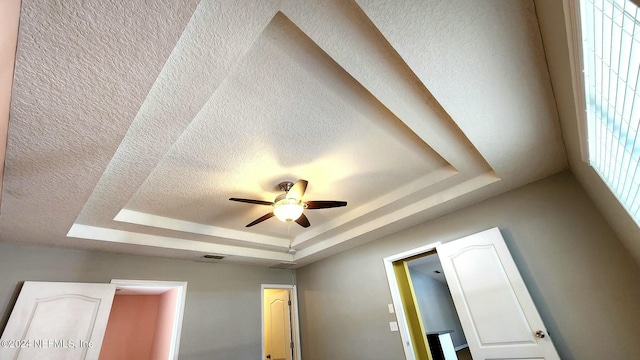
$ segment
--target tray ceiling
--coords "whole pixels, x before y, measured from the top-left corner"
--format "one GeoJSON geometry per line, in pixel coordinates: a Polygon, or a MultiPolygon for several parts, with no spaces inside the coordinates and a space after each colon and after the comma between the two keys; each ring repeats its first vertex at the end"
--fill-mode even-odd
{"type": "Polygon", "coordinates": [[[478,4],[465,1],[174,1],[144,2],[86,1],[81,4],[26,0],[22,3],[0,221],[0,240],[199,260],[206,254],[225,255],[224,260],[270,266],[285,263],[305,264],[427,220],[560,171],[567,165],[534,9],[532,2],[495,1],[478,4]],[[312,225],[307,229],[272,218],[248,229],[245,225],[272,210],[268,207],[227,201],[231,196],[272,201],[279,193],[278,182],[309,180],[305,199],[348,201],[348,207],[305,211],[312,225]]]}

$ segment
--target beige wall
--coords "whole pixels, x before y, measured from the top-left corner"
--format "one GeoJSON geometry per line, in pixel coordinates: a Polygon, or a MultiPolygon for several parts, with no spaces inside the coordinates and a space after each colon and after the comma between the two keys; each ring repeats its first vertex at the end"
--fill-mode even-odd
{"type": "MultiPolygon", "coordinates": [[[[495,226],[499,226],[563,360],[638,359],[640,354],[640,270],[570,173],[563,173],[307,266],[297,270],[300,308],[303,360],[402,359],[403,355],[399,334],[390,332],[388,322],[395,319],[386,308],[391,299],[382,261],[383,257],[436,241],[450,241],[495,226]]],[[[0,329],[4,327],[22,280],[49,281],[108,282],[112,279],[135,279],[187,281],[188,285],[180,350],[180,359],[259,359],[261,351],[260,308],[260,283],[291,283],[291,271],[236,265],[207,263],[0,243],[0,329]]]]}
{"type": "Polygon", "coordinates": [[[640,269],[606,223],[589,198],[570,173],[565,172],[398,233],[298,269],[302,348],[304,360],[327,359],[404,359],[399,332],[389,332],[389,322],[395,319],[386,308],[391,299],[382,259],[387,256],[437,241],[446,242],[496,226],[500,228],[505,240],[562,358],[566,360],[640,359],[640,279],[640,269]]]}
{"type": "Polygon", "coordinates": [[[0,242],[0,328],[3,330],[18,293],[19,283],[25,280],[109,283],[112,279],[126,279],[184,281],[188,282],[180,348],[180,360],[200,359],[204,360],[261,359],[261,284],[291,284],[292,271],[218,263],[208,263],[147,257],[20,245],[0,242]]]}

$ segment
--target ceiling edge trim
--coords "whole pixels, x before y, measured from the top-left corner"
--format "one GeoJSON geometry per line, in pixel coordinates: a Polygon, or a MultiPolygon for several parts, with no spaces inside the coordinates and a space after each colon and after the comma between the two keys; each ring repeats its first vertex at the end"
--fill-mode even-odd
{"type": "Polygon", "coordinates": [[[189,251],[196,253],[216,253],[251,258],[272,260],[279,261],[292,261],[293,256],[286,253],[281,253],[273,251],[254,249],[189,240],[177,238],[158,236],[104,228],[78,224],[74,224],[68,232],[67,237],[79,238],[87,240],[104,241],[115,243],[128,244],[189,251]]]}
{"type": "Polygon", "coordinates": [[[166,217],[159,216],[143,212],[125,209],[122,209],[113,220],[116,221],[164,229],[197,234],[228,239],[230,240],[248,242],[263,245],[270,245],[284,248],[288,248],[290,240],[279,237],[256,234],[192,222],[166,217]]]}
{"type": "Polygon", "coordinates": [[[341,233],[337,236],[320,242],[302,250],[298,251],[294,257],[294,261],[302,260],[306,257],[340,244],[345,242],[351,239],[374,231],[380,228],[447,202],[501,180],[494,172],[488,172],[472,178],[464,182],[398,210],[341,233]]]}
{"type": "Polygon", "coordinates": [[[374,211],[379,210],[397,201],[408,197],[421,191],[423,191],[436,184],[460,174],[453,166],[449,165],[447,167],[435,170],[427,175],[399,187],[395,190],[391,192],[374,199],[369,202],[350,211],[339,217],[333,219],[322,226],[317,227],[296,237],[293,241],[294,245],[300,245],[321,235],[339,226],[342,226],[369,214],[374,211]]]}

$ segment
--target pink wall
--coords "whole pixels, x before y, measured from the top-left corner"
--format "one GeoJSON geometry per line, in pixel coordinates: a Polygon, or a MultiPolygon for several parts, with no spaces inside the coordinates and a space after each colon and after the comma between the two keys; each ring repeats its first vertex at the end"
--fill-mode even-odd
{"type": "Polygon", "coordinates": [[[153,341],[151,356],[151,359],[156,360],[165,360],[169,358],[171,347],[173,328],[175,317],[176,307],[178,296],[178,289],[172,289],[160,295],[160,300],[158,310],[156,329],[153,341]]]}
{"type": "Polygon", "coordinates": [[[100,355],[100,360],[137,359],[151,359],[159,307],[161,302],[161,295],[115,295],[100,355]]]}
{"type": "Polygon", "coordinates": [[[14,69],[20,9],[21,0],[2,0],[0,3],[0,197],[1,195],[3,174],[7,139],[7,133],[9,117],[11,92],[13,80],[14,69]]]}

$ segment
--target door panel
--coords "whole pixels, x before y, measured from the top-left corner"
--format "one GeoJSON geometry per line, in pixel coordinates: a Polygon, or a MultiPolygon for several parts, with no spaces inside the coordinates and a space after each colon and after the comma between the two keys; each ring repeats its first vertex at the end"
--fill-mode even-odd
{"type": "Polygon", "coordinates": [[[438,246],[437,249],[450,290],[474,360],[491,359],[529,359],[560,360],[549,336],[539,338],[535,335],[538,330],[547,332],[498,229],[494,228],[465,238],[438,246]]]}
{"type": "Polygon", "coordinates": [[[480,343],[484,346],[507,343],[535,343],[534,330],[530,327],[518,301],[516,295],[492,244],[483,246],[471,246],[451,255],[450,259],[459,281],[464,305],[471,317],[474,330],[478,335],[480,343]]]}
{"type": "Polygon", "coordinates": [[[286,349],[288,344],[285,323],[286,322],[285,315],[288,311],[285,311],[285,301],[280,299],[276,299],[269,304],[270,326],[271,349],[270,353],[273,360],[281,360],[286,359],[286,349]]]}
{"type": "Polygon", "coordinates": [[[265,353],[269,356],[271,360],[291,360],[292,356],[291,341],[291,324],[289,300],[290,298],[289,289],[265,289],[264,297],[265,307],[264,328],[265,334],[265,353]]]}
{"type": "Polygon", "coordinates": [[[91,359],[98,358],[116,287],[110,284],[97,284],[34,282],[27,281],[23,286],[2,336],[2,346],[0,350],[0,359],[91,359]]]}

